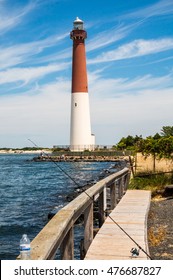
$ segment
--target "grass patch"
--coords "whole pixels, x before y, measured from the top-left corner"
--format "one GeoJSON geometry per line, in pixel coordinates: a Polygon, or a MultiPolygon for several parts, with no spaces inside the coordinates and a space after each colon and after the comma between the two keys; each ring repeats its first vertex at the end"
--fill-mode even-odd
{"type": "Polygon", "coordinates": [[[152,196],[153,195],[157,194],[158,191],[162,191],[164,189],[165,185],[172,184],[173,184],[173,175],[172,173],[170,174],[147,174],[143,174],[143,178],[140,174],[139,178],[138,176],[136,176],[132,179],[131,180],[128,188],[130,189],[149,190],[152,192],[152,196]]]}

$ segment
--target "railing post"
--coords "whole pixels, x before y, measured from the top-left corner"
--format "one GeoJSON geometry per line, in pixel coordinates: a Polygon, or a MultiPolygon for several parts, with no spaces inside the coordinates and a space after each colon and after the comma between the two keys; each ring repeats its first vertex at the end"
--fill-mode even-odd
{"type": "Polygon", "coordinates": [[[123,194],[124,190],[123,192],[124,188],[124,177],[123,175],[120,179],[120,200],[122,198],[123,194]]]}
{"type": "Polygon", "coordinates": [[[98,203],[99,219],[99,228],[101,227],[105,220],[105,211],[107,207],[106,204],[106,188],[105,186],[103,190],[100,194],[98,199],[98,203]]]}
{"type": "Polygon", "coordinates": [[[62,260],[70,260],[74,259],[74,236],[73,227],[71,227],[71,228],[66,235],[60,247],[61,257],[62,260]]]}
{"type": "Polygon", "coordinates": [[[93,239],[93,201],[86,209],[84,212],[84,249],[83,247],[84,251],[84,255],[85,255],[93,239]]]}
{"type": "Polygon", "coordinates": [[[116,183],[116,179],[114,182],[110,187],[110,198],[111,210],[112,210],[116,207],[117,203],[117,195],[116,188],[117,184],[116,183]]]}
{"type": "Polygon", "coordinates": [[[122,178],[121,177],[117,180],[118,190],[118,203],[121,199],[122,195],[122,178]]]}
{"type": "Polygon", "coordinates": [[[125,176],[124,183],[124,191],[126,192],[128,187],[130,176],[130,172],[127,172],[125,176]]]}

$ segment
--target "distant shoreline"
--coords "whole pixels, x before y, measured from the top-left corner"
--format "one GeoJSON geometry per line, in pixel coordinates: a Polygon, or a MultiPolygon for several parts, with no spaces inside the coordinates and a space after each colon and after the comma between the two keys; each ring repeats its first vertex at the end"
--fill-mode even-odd
{"type": "Polygon", "coordinates": [[[50,154],[52,153],[51,149],[49,150],[50,149],[38,150],[29,150],[11,149],[7,150],[4,149],[0,150],[0,155],[5,154],[39,154],[43,153],[43,151],[50,154]]]}

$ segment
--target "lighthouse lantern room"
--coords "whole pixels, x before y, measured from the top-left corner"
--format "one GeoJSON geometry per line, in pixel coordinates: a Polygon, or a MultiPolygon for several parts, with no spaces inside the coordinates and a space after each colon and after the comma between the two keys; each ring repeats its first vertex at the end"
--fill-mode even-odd
{"type": "Polygon", "coordinates": [[[82,20],[77,17],[75,21],[73,23],[74,30],[83,30],[84,28],[83,29],[84,24],[82,20]]]}

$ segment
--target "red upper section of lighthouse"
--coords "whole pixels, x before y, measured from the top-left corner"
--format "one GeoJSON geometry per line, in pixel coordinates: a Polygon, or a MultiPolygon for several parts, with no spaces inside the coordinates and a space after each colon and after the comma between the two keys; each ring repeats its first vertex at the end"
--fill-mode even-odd
{"type": "Polygon", "coordinates": [[[70,37],[73,41],[73,52],[72,71],[72,93],[79,92],[88,92],[87,75],[86,63],[85,44],[85,39],[87,38],[87,34],[85,30],[83,30],[83,21],[77,18],[74,22],[74,29],[70,32],[70,37]]]}

